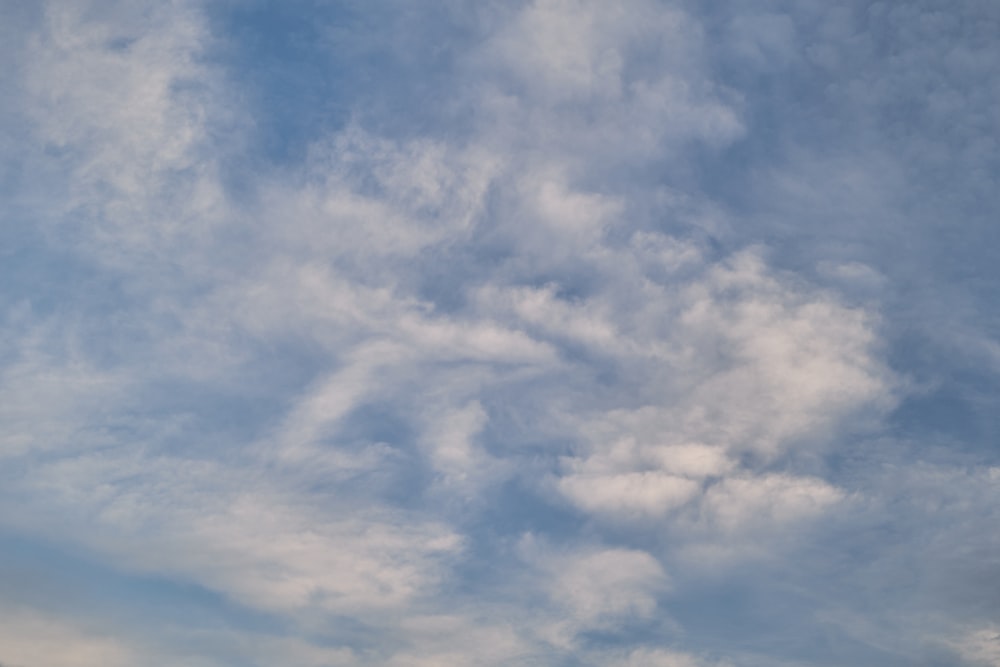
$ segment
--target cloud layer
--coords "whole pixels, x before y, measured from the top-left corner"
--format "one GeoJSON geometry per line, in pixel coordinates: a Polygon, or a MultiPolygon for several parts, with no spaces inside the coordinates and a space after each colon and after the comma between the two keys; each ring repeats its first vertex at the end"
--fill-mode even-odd
{"type": "Polygon", "coordinates": [[[306,3],[48,1],[30,9],[3,8],[3,54],[14,75],[0,82],[3,217],[0,309],[0,663],[7,665],[583,665],[682,667],[813,665],[997,665],[997,482],[997,323],[988,306],[999,277],[990,260],[995,104],[996,12],[984,4],[760,4],[566,0],[446,4],[421,10],[381,1],[322,8],[306,3]]]}

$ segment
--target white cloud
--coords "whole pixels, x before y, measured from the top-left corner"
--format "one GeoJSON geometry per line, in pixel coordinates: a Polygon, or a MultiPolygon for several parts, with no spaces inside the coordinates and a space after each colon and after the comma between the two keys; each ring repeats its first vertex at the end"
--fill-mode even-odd
{"type": "Polygon", "coordinates": [[[36,467],[27,480],[15,483],[8,492],[22,494],[21,512],[3,512],[3,524],[49,539],[71,540],[116,562],[128,570],[181,577],[220,592],[254,608],[292,613],[309,608],[361,614],[405,607],[415,596],[425,593],[439,580],[445,560],[460,551],[463,540],[446,526],[407,511],[362,506],[334,495],[304,493],[255,468],[236,469],[210,461],[154,458],[137,453],[83,455],[36,467]],[[52,516],[45,524],[36,525],[34,516],[52,516]]]}
{"type": "Polygon", "coordinates": [[[550,606],[541,614],[533,614],[532,623],[539,637],[547,644],[564,650],[575,646],[578,634],[590,630],[618,632],[634,623],[648,621],[658,613],[658,598],[670,589],[671,581],[659,562],[647,552],[633,549],[589,547],[570,549],[551,546],[530,533],[520,540],[519,549],[521,556],[536,572],[530,581],[537,581],[550,606]]]}
{"type": "Polygon", "coordinates": [[[771,474],[756,477],[742,478],[736,477],[728,478],[709,488],[702,503],[701,510],[703,519],[710,523],[713,530],[720,530],[724,533],[752,533],[761,529],[767,530],[771,526],[786,528],[789,524],[814,518],[826,512],[837,503],[845,499],[844,492],[820,479],[771,474]]]}
{"type": "Polygon", "coordinates": [[[465,148],[442,142],[420,139],[396,141],[371,134],[354,125],[312,144],[306,164],[289,173],[275,175],[261,183],[262,210],[253,214],[258,218],[257,228],[268,243],[298,258],[305,255],[351,269],[351,279],[393,284],[398,278],[399,262],[439,244],[455,244],[467,238],[483,209],[488,187],[503,164],[502,157],[477,146],[465,148]]]}
{"type": "Polygon", "coordinates": [[[248,661],[265,660],[306,667],[359,665],[359,657],[347,648],[318,646],[305,640],[213,627],[193,629],[164,624],[155,633],[152,628],[127,628],[120,622],[102,618],[100,613],[90,613],[85,618],[71,617],[64,613],[45,613],[3,604],[0,608],[0,657],[5,667],[39,666],[52,667],[132,666],[138,664],[154,666],[178,665],[184,667],[223,667],[233,660],[248,661]]]}
{"type": "Polygon", "coordinates": [[[135,648],[107,633],[93,631],[73,621],[43,615],[30,611],[12,609],[0,605],[0,654],[5,666],[18,667],[22,665],[37,667],[129,667],[144,658],[135,648]]]}
{"type": "Polygon", "coordinates": [[[0,458],[13,458],[50,450],[76,450],[110,443],[112,439],[101,427],[93,423],[93,415],[109,404],[123,402],[127,396],[128,379],[121,374],[97,367],[75,347],[71,333],[54,331],[55,322],[39,323],[30,318],[27,331],[23,333],[12,355],[17,359],[0,370],[0,458]]]}
{"type": "Polygon", "coordinates": [[[493,624],[477,623],[475,619],[453,614],[443,614],[430,616],[415,615],[405,619],[401,625],[400,632],[406,637],[408,646],[397,652],[383,664],[404,667],[461,667],[468,664],[503,665],[530,660],[535,650],[516,630],[511,622],[493,624]]]}
{"type": "MultiPolygon", "coordinates": [[[[786,164],[728,165],[760,174],[777,221],[767,224],[702,193],[735,186],[698,169],[705,156],[732,146],[728,160],[753,160],[756,143],[735,143],[763,122],[723,80],[729,49],[759,74],[790,68],[804,56],[835,72],[851,54],[824,44],[804,50],[803,26],[782,13],[765,11],[723,22],[722,32],[677,5],[651,1],[536,0],[474,9],[452,4],[442,14],[487,15],[476,38],[434,46],[460,60],[433,69],[456,127],[407,130],[371,123],[360,108],[350,123],[313,142],[303,163],[265,166],[241,152],[240,132],[254,132],[234,94],[241,74],[211,64],[217,38],[199,3],[48,2],[19,62],[27,96],[9,104],[32,121],[29,136],[3,143],[30,150],[46,201],[29,202],[43,237],[40,253],[69,254],[122,294],[77,293],[53,308],[24,303],[5,315],[0,395],[1,456],[17,462],[3,477],[2,528],[58,543],[121,571],[145,573],[213,590],[229,601],[287,621],[287,636],[252,641],[237,633],[216,639],[248,659],[304,664],[496,664],[561,657],[629,666],[691,667],[708,663],[694,654],[653,647],[607,654],[579,637],[665,621],[671,582],[660,561],[691,572],[764,554],[776,559],[824,520],[858,521],[858,506],[885,508],[887,476],[823,478],[822,455],[880,427],[897,400],[899,382],[886,363],[883,309],[898,276],[856,252],[857,238],[818,247],[803,260],[831,289],[775,267],[797,263],[746,245],[767,231],[777,247],[798,228],[842,214],[851,233],[892,210],[910,172],[872,146],[864,170],[851,158],[792,151],[786,164]],[[523,542],[517,568],[503,562],[512,536],[547,525],[571,507],[565,548],[523,542]],[[322,646],[317,631],[342,616],[360,623],[380,650],[322,646]],[[482,571],[513,569],[516,589],[500,595],[464,572],[486,551],[482,571]],[[236,163],[241,187],[232,189],[221,173],[236,163]]],[[[79,664],[142,664],[130,645],[31,614],[11,620],[15,661],[59,665],[64,656],[38,639],[61,633],[79,664]]],[[[926,489],[926,509],[956,524],[990,499],[979,477],[952,471],[898,487],[926,489]],[[978,495],[948,495],[974,477],[978,495]]],[[[991,626],[956,643],[969,661],[991,661],[991,626]]],[[[947,336],[995,363],[995,337],[971,327],[968,337],[947,336]]],[[[927,101],[935,118],[959,113],[963,100],[944,91],[927,101]]],[[[879,82],[830,82],[850,102],[879,82]]],[[[837,13],[826,37],[847,38],[850,25],[837,13]]],[[[948,67],[970,67],[975,54],[957,48],[948,67]]],[[[947,560],[936,551],[923,562],[928,569],[947,560]]]]}
{"type": "Polygon", "coordinates": [[[656,593],[667,588],[668,580],[659,563],[647,553],[633,550],[610,549],[588,554],[583,554],[570,559],[560,559],[549,564],[557,574],[550,592],[556,603],[565,607],[582,626],[597,626],[617,618],[635,616],[640,618],[649,617],[656,608],[656,593]]]}
{"type": "Polygon", "coordinates": [[[724,667],[721,663],[714,663],[706,661],[694,655],[686,653],[662,649],[638,649],[628,653],[625,657],[606,663],[618,667],[701,667],[709,665],[717,665],[724,667]]]}
{"type": "Polygon", "coordinates": [[[464,487],[478,490],[486,484],[484,479],[497,473],[500,463],[492,458],[476,440],[488,422],[488,416],[479,403],[474,401],[458,408],[428,409],[425,418],[428,424],[423,436],[423,443],[430,461],[439,475],[445,488],[460,489],[464,487]]]}
{"type": "Polygon", "coordinates": [[[716,370],[693,390],[691,425],[707,431],[705,438],[722,439],[728,447],[772,456],[798,439],[829,435],[850,412],[889,409],[893,404],[891,375],[876,356],[878,339],[870,315],[862,310],[844,307],[825,294],[809,295],[768,275],[759,258],[751,254],[738,257],[731,266],[715,268],[705,284],[694,286],[691,306],[680,318],[692,337],[689,349],[695,360],[718,358],[716,370]]]}
{"type": "MultiPolygon", "coordinates": [[[[753,468],[736,464],[742,454],[753,453],[759,461],[770,461],[803,448],[823,447],[840,433],[865,429],[865,420],[879,417],[894,404],[894,378],[877,357],[878,332],[868,312],[838,303],[829,293],[810,291],[767,269],[759,256],[751,252],[706,270],[702,276],[678,288],[639,283],[655,296],[637,306],[627,321],[614,314],[627,283],[585,300],[557,300],[551,288],[532,292],[521,290],[507,300],[532,329],[586,346],[628,369],[638,398],[631,407],[583,409],[575,404],[564,417],[564,426],[578,431],[581,442],[577,455],[563,459],[563,474],[555,487],[580,509],[607,518],[661,517],[701,496],[707,480],[726,478],[708,497],[752,478],[761,489],[774,487],[780,477],[754,477],[753,468]]],[[[840,492],[811,486],[818,504],[824,505],[840,492]]],[[[623,252],[620,264],[628,267],[634,260],[623,252]]]]}
{"type": "Polygon", "coordinates": [[[698,25],[677,9],[642,0],[613,4],[576,0],[538,0],[528,4],[486,43],[476,63],[492,74],[483,88],[484,107],[493,117],[491,121],[533,143],[557,147],[565,154],[627,158],[652,156],[664,144],[675,145],[698,139],[721,145],[733,140],[743,129],[731,107],[719,101],[718,91],[701,76],[702,36],[698,25]]]}
{"type": "Polygon", "coordinates": [[[971,630],[951,644],[963,659],[974,665],[984,667],[997,667],[1000,663],[1000,628],[992,626],[971,630]]]}
{"type": "Polygon", "coordinates": [[[612,518],[645,517],[659,518],[674,509],[685,504],[696,496],[700,490],[700,485],[692,480],[655,471],[611,474],[572,474],[559,478],[557,487],[570,501],[583,510],[600,515],[608,515],[612,518]]]}
{"type": "Polygon", "coordinates": [[[200,64],[198,56],[209,37],[196,7],[183,3],[136,5],[93,2],[50,2],[45,5],[44,27],[30,41],[25,78],[27,113],[35,123],[35,141],[60,153],[69,170],[68,189],[55,201],[39,202],[39,208],[54,217],[68,215],[76,224],[61,220],[53,231],[70,241],[91,247],[105,262],[134,267],[137,260],[164,259],[164,254],[191,243],[204,243],[226,206],[209,152],[209,124],[228,125],[215,98],[222,81],[200,64]]]}

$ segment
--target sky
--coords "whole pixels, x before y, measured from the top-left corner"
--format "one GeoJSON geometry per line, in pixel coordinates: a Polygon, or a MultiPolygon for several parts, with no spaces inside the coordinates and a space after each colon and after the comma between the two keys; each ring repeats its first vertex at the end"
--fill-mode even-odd
{"type": "Polygon", "coordinates": [[[0,0],[0,593],[1,667],[504,667],[1000,667],[1000,224],[1000,4],[989,0],[757,0],[38,0],[0,0]]]}

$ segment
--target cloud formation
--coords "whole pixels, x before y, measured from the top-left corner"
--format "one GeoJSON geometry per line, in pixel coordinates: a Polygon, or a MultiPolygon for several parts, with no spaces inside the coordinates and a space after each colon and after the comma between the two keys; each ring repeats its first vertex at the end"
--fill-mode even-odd
{"type": "Polygon", "coordinates": [[[872,3],[737,6],[644,0],[454,3],[418,10],[380,1],[328,9],[301,2],[234,4],[46,0],[35,9],[3,8],[3,54],[15,75],[0,83],[4,263],[0,269],[0,552],[0,661],[14,665],[601,665],[687,667],[864,664],[996,664],[996,473],[997,324],[985,308],[998,277],[988,256],[992,125],[994,45],[983,30],[1000,19],[982,3],[894,8],[872,3]]]}

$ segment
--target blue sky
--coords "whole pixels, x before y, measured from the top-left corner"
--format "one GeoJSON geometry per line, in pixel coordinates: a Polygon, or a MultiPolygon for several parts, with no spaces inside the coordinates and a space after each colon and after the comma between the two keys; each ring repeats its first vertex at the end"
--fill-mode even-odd
{"type": "Polygon", "coordinates": [[[977,0],[907,2],[560,0],[409,2],[48,0],[0,4],[0,407],[0,664],[4,667],[508,666],[717,667],[1000,666],[1000,321],[995,307],[1000,116],[1000,4],[977,0]]]}

